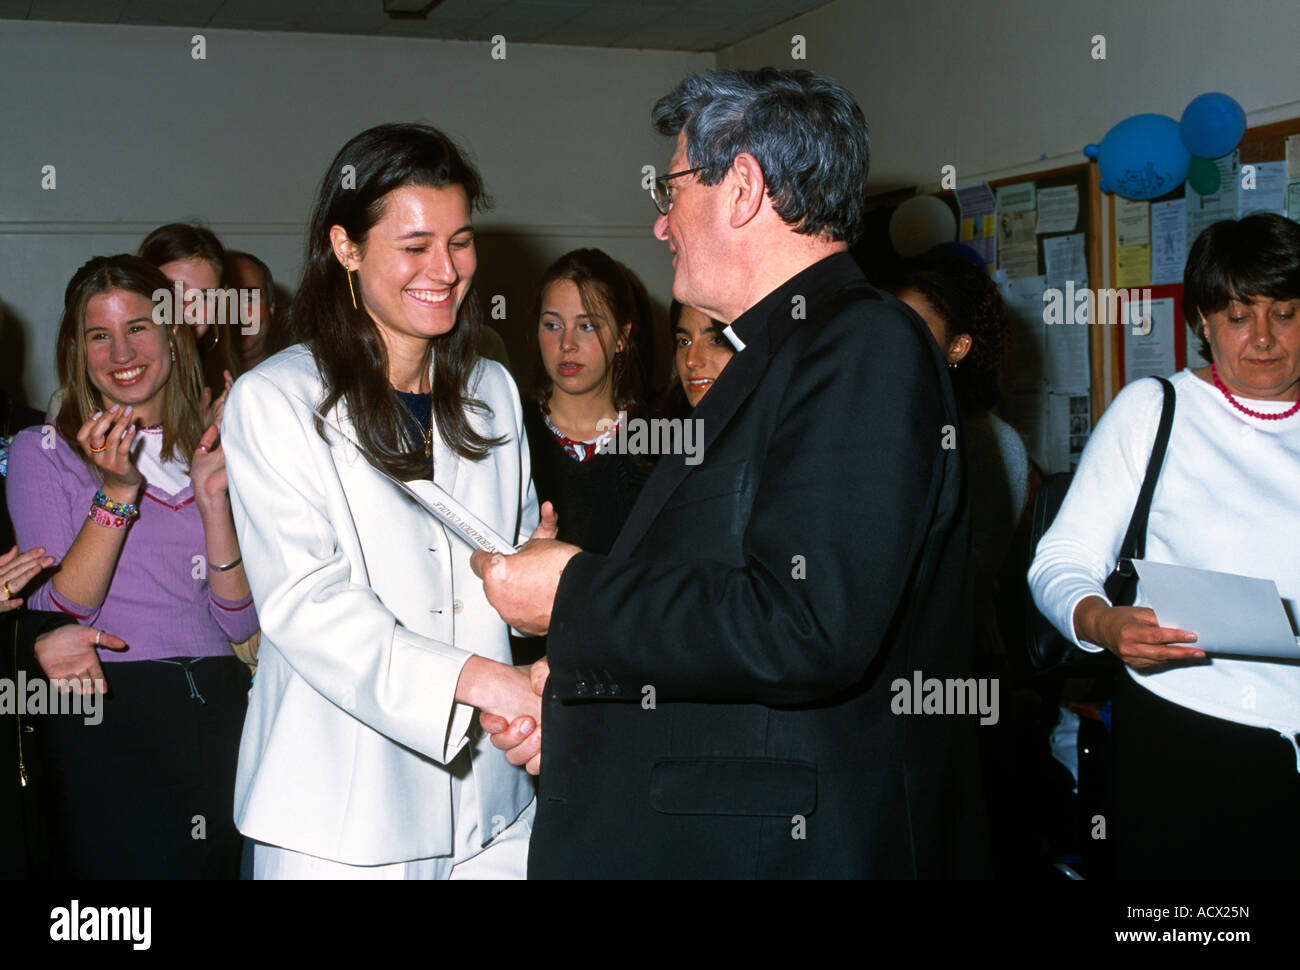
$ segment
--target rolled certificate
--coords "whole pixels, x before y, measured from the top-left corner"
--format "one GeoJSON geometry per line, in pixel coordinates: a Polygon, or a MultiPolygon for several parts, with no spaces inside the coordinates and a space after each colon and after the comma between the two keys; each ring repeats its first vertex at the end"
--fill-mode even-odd
{"type": "Polygon", "coordinates": [[[465,542],[473,547],[492,553],[510,554],[518,550],[510,542],[495,532],[449,494],[430,480],[422,480],[406,483],[378,469],[386,477],[423,508],[440,521],[465,542]],[[426,492],[428,497],[419,493],[426,492]]]}

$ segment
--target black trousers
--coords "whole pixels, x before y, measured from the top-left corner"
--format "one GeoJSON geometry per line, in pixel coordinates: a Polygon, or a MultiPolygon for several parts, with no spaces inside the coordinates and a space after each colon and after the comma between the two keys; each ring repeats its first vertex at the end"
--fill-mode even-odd
{"type": "Polygon", "coordinates": [[[249,670],[234,656],[170,662],[152,661],[104,663],[109,692],[101,704],[102,721],[96,725],[69,714],[41,717],[37,725],[49,791],[57,875],[78,879],[237,879],[242,840],[233,823],[234,786],[238,751],[249,686],[249,670]]]}
{"type": "Polygon", "coordinates": [[[1204,715],[1160,698],[1122,674],[1117,677],[1113,711],[1111,796],[1114,804],[1106,835],[1114,842],[1116,874],[1120,879],[1273,878],[1294,879],[1300,868],[1300,775],[1295,748],[1278,733],[1204,715]]]}

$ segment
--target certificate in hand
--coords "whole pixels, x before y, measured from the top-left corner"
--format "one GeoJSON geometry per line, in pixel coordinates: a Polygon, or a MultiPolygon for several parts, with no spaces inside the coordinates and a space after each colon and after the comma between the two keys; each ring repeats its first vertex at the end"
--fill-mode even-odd
{"type": "Polygon", "coordinates": [[[1211,654],[1229,655],[1234,657],[1300,660],[1300,646],[1275,583],[1269,580],[1140,560],[1133,560],[1142,589],[1161,626],[1181,628],[1197,634],[1196,646],[1211,654]]]}
{"type": "Polygon", "coordinates": [[[410,498],[445,525],[457,536],[472,547],[492,553],[511,554],[517,551],[512,544],[495,532],[449,494],[430,480],[418,480],[406,483],[380,470],[382,474],[410,498]]]}

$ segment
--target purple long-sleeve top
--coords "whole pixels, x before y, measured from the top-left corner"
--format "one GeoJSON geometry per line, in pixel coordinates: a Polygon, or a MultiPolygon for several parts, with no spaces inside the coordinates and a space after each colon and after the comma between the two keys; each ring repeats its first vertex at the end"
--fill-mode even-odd
{"type": "MultiPolygon", "coordinates": [[[[256,632],[258,622],[251,595],[238,602],[213,595],[208,583],[203,525],[190,486],[171,496],[150,483],[139,499],[140,515],[129,527],[106,597],[98,608],[74,602],[56,592],[51,581],[22,593],[31,609],[58,610],[74,616],[78,621],[121,637],[130,646],[126,651],[100,650],[103,662],[232,655],[230,641],[241,642],[256,632]]],[[[41,546],[60,563],[85,522],[99,483],[91,468],[51,426],[27,428],[16,435],[10,448],[6,492],[20,550],[41,546]]]]}

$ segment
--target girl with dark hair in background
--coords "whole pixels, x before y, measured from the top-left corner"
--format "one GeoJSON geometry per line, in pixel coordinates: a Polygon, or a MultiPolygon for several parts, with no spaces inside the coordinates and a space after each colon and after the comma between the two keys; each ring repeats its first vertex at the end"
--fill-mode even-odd
{"type": "Polygon", "coordinates": [[[215,421],[205,432],[198,413],[198,367],[192,335],[184,326],[154,323],[152,295],[169,281],[156,267],[132,255],[94,258],[78,270],[68,285],[58,339],[60,380],[67,389],[56,427],[30,427],[15,436],[9,462],[8,501],[21,547],[41,547],[58,562],[51,578],[27,597],[29,607],[67,613],[86,626],[110,630],[126,643],[101,635],[43,653],[38,643],[36,657],[49,678],[93,679],[107,673],[101,724],[70,716],[45,718],[39,734],[55,812],[53,822],[65,875],[74,878],[235,878],[241,843],[231,817],[235,761],[249,678],[229,643],[248,639],[258,626],[227,497],[224,452],[217,440],[223,397],[214,402],[215,421]]]}
{"type": "Polygon", "coordinates": [[[686,413],[697,407],[736,352],[725,336],[723,325],[696,309],[672,300],[669,313],[669,328],[674,347],[673,378],[665,395],[662,411],[673,416],[686,413]]]}
{"type": "Polygon", "coordinates": [[[644,394],[637,336],[652,327],[652,314],[645,288],[631,270],[599,249],[578,249],[562,255],[543,275],[536,304],[534,405],[524,411],[539,498],[553,503],[559,518],[559,538],[590,552],[608,553],[653,464],[644,458],[601,450],[615,440],[620,424],[641,413],[644,394]]]}
{"type": "MultiPolygon", "coordinates": [[[[192,327],[200,355],[203,388],[207,390],[204,407],[224,393],[230,381],[239,376],[243,369],[236,345],[239,308],[237,302],[209,304],[205,294],[221,288],[226,269],[225,250],[215,234],[201,226],[182,223],[173,223],[158,227],[149,233],[140,245],[137,255],[156,266],[173,282],[181,282],[186,290],[195,289],[204,294],[204,299],[195,303],[190,311],[198,320],[192,327]],[[222,313],[227,330],[221,331],[222,313]],[[216,319],[209,319],[209,310],[216,314],[216,319]]],[[[184,323],[181,307],[175,307],[176,323],[184,323]]]]}
{"type": "Polygon", "coordinates": [[[962,418],[963,447],[972,508],[972,570],[977,579],[976,647],[978,653],[1002,653],[992,607],[995,591],[992,586],[1007,554],[1009,542],[1028,501],[1030,465],[1024,445],[1016,431],[992,411],[1000,399],[1000,378],[1009,328],[1006,308],[994,282],[984,270],[952,252],[934,251],[904,263],[892,291],[919,315],[931,331],[947,364],[962,418]]]}
{"type": "MultiPolygon", "coordinates": [[[[1022,580],[1008,572],[1014,566],[1011,541],[1029,500],[1031,468],[1024,444],[1014,429],[992,412],[1000,397],[1000,378],[1009,331],[1008,313],[994,282],[983,268],[954,253],[937,250],[904,262],[891,290],[926,322],[948,366],[961,418],[961,444],[971,508],[970,570],[974,594],[972,620],[978,674],[1012,685],[998,609],[1000,586],[1019,588],[1022,580]]],[[[1059,777],[1062,769],[1047,759],[1043,735],[1056,710],[1055,701],[1021,705],[1038,695],[1013,695],[1008,685],[1004,714],[996,724],[982,728],[979,734],[981,765],[997,870],[1003,876],[1026,876],[1039,864],[1044,792],[1056,790],[1050,781],[1059,777]]]]}
{"type": "MultiPolygon", "coordinates": [[[[521,543],[539,523],[518,394],[504,366],[478,357],[480,318],[470,287],[477,265],[471,212],[487,203],[480,175],[459,148],[440,131],[420,124],[387,124],[360,133],[343,146],[324,175],[311,221],[305,271],[285,325],[290,345],[238,380],[225,416],[232,496],[253,590],[263,619],[258,671],[241,744],[235,803],[239,829],[255,841],[254,878],[374,878],[524,877],[533,806],[532,780],[471,727],[475,709],[538,723],[541,709],[527,670],[512,666],[508,632],[469,568],[469,547],[404,494],[389,475],[419,491],[432,480],[508,541],[521,543]]],[[[554,517],[547,515],[535,535],[554,536],[554,517]]]]}

